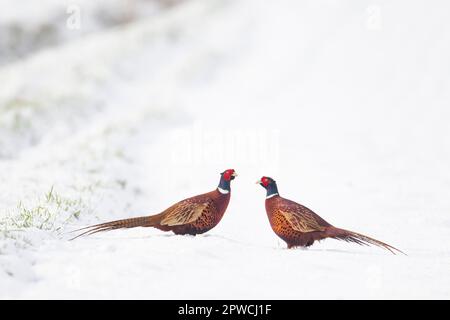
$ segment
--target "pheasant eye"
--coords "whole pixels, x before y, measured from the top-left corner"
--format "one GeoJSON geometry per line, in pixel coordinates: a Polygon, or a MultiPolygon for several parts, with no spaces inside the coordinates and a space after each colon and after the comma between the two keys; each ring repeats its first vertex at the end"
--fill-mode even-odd
{"type": "Polygon", "coordinates": [[[263,177],[261,181],[264,186],[267,187],[269,185],[270,181],[268,178],[264,177],[263,177]]]}

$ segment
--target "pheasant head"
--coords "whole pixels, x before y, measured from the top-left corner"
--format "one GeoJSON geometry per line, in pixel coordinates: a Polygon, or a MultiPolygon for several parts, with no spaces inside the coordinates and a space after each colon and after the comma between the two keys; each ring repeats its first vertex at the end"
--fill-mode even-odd
{"type": "Polygon", "coordinates": [[[219,192],[223,194],[228,194],[231,190],[231,181],[235,179],[236,176],[237,178],[237,174],[234,169],[228,169],[221,173],[221,177],[220,180],[218,187],[219,192]]]}
{"type": "Polygon", "coordinates": [[[267,177],[263,176],[261,179],[256,182],[258,184],[265,188],[267,192],[266,198],[268,199],[273,197],[279,195],[279,194],[276,182],[275,180],[269,177],[267,177]]]}

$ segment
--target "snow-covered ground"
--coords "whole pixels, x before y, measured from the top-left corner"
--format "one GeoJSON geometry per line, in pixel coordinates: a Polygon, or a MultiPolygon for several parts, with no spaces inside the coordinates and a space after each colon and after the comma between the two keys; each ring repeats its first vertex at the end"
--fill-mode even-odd
{"type": "Polygon", "coordinates": [[[197,299],[203,298],[336,299],[450,298],[450,88],[450,5],[444,1],[400,1],[190,0],[142,19],[113,28],[102,29],[32,54],[0,68],[0,298],[82,298],[197,299]],[[220,172],[227,168],[234,168],[240,175],[234,182],[231,203],[221,223],[207,234],[195,237],[168,235],[157,230],[140,228],[116,231],[70,241],[71,230],[97,222],[156,213],[183,198],[211,190],[217,185],[220,172]],[[334,225],[367,234],[389,243],[406,252],[409,256],[394,255],[379,249],[326,240],[306,250],[290,250],[272,233],[264,211],[264,190],[253,183],[264,174],[276,178],[281,194],[308,206],[334,225]]]}
{"type": "Polygon", "coordinates": [[[80,37],[109,28],[118,26],[142,19],[147,19],[160,12],[160,9],[166,8],[183,0],[50,0],[41,0],[37,3],[33,3],[28,0],[0,0],[0,65],[25,58],[38,50],[49,48],[80,37]]]}

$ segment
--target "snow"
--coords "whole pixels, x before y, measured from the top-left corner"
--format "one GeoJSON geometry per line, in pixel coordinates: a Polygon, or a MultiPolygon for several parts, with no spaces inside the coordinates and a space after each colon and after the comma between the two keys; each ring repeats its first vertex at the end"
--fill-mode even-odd
{"type": "Polygon", "coordinates": [[[177,1],[157,0],[99,0],[95,1],[83,0],[43,0],[36,4],[32,4],[27,0],[0,0],[0,50],[0,65],[24,58],[38,50],[52,47],[83,36],[109,28],[139,20],[148,19],[165,7],[177,1]]]}
{"type": "Polygon", "coordinates": [[[450,203],[448,192],[450,185],[450,61],[450,25],[446,15],[450,5],[442,0],[431,6],[425,1],[282,1],[191,0],[119,27],[97,30],[47,49],[31,53],[24,59],[0,67],[0,258],[0,298],[121,299],[318,299],[450,299],[450,203]],[[94,223],[160,212],[174,202],[216,188],[221,170],[234,167],[240,176],[233,182],[231,202],[221,223],[209,233],[195,237],[167,234],[157,230],[141,228],[103,233],[69,242],[71,230],[94,223]],[[306,250],[288,250],[270,229],[264,209],[265,191],[253,183],[263,175],[276,178],[281,195],[308,206],[332,224],[380,239],[406,252],[409,256],[393,255],[378,248],[363,247],[327,239],[306,250]]]}

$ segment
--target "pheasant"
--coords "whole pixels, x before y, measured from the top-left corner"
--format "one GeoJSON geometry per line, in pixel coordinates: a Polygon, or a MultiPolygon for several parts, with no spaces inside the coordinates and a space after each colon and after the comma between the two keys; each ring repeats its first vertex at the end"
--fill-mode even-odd
{"type": "Polygon", "coordinates": [[[89,235],[104,231],[108,231],[116,229],[140,227],[153,227],[163,231],[171,231],[178,235],[195,235],[204,233],[215,227],[221,220],[226,210],[230,200],[231,190],[231,182],[237,175],[233,169],[228,169],[222,173],[218,187],[213,191],[182,200],[160,213],[155,215],[113,221],[95,225],[76,230],[77,231],[85,230],[84,232],[72,239],[72,240],[84,235],[89,235]]]}
{"type": "Polygon", "coordinates": [[[395,251],[403,252],[385,243],[361,234],[354,232],[334,227],[311,210],[306,207],[295,202],[281,197],[279,194],[276,181],[269,177],[262,177],[257,183],[267,190],[265,205],[270,224],[276,235],[286,242],[289,249],[295,247],[309,247],[315,242],[327,238],[331,238],[355,243],[361,245],[374,245],[385,249],[395,254],[395,251]]]}

